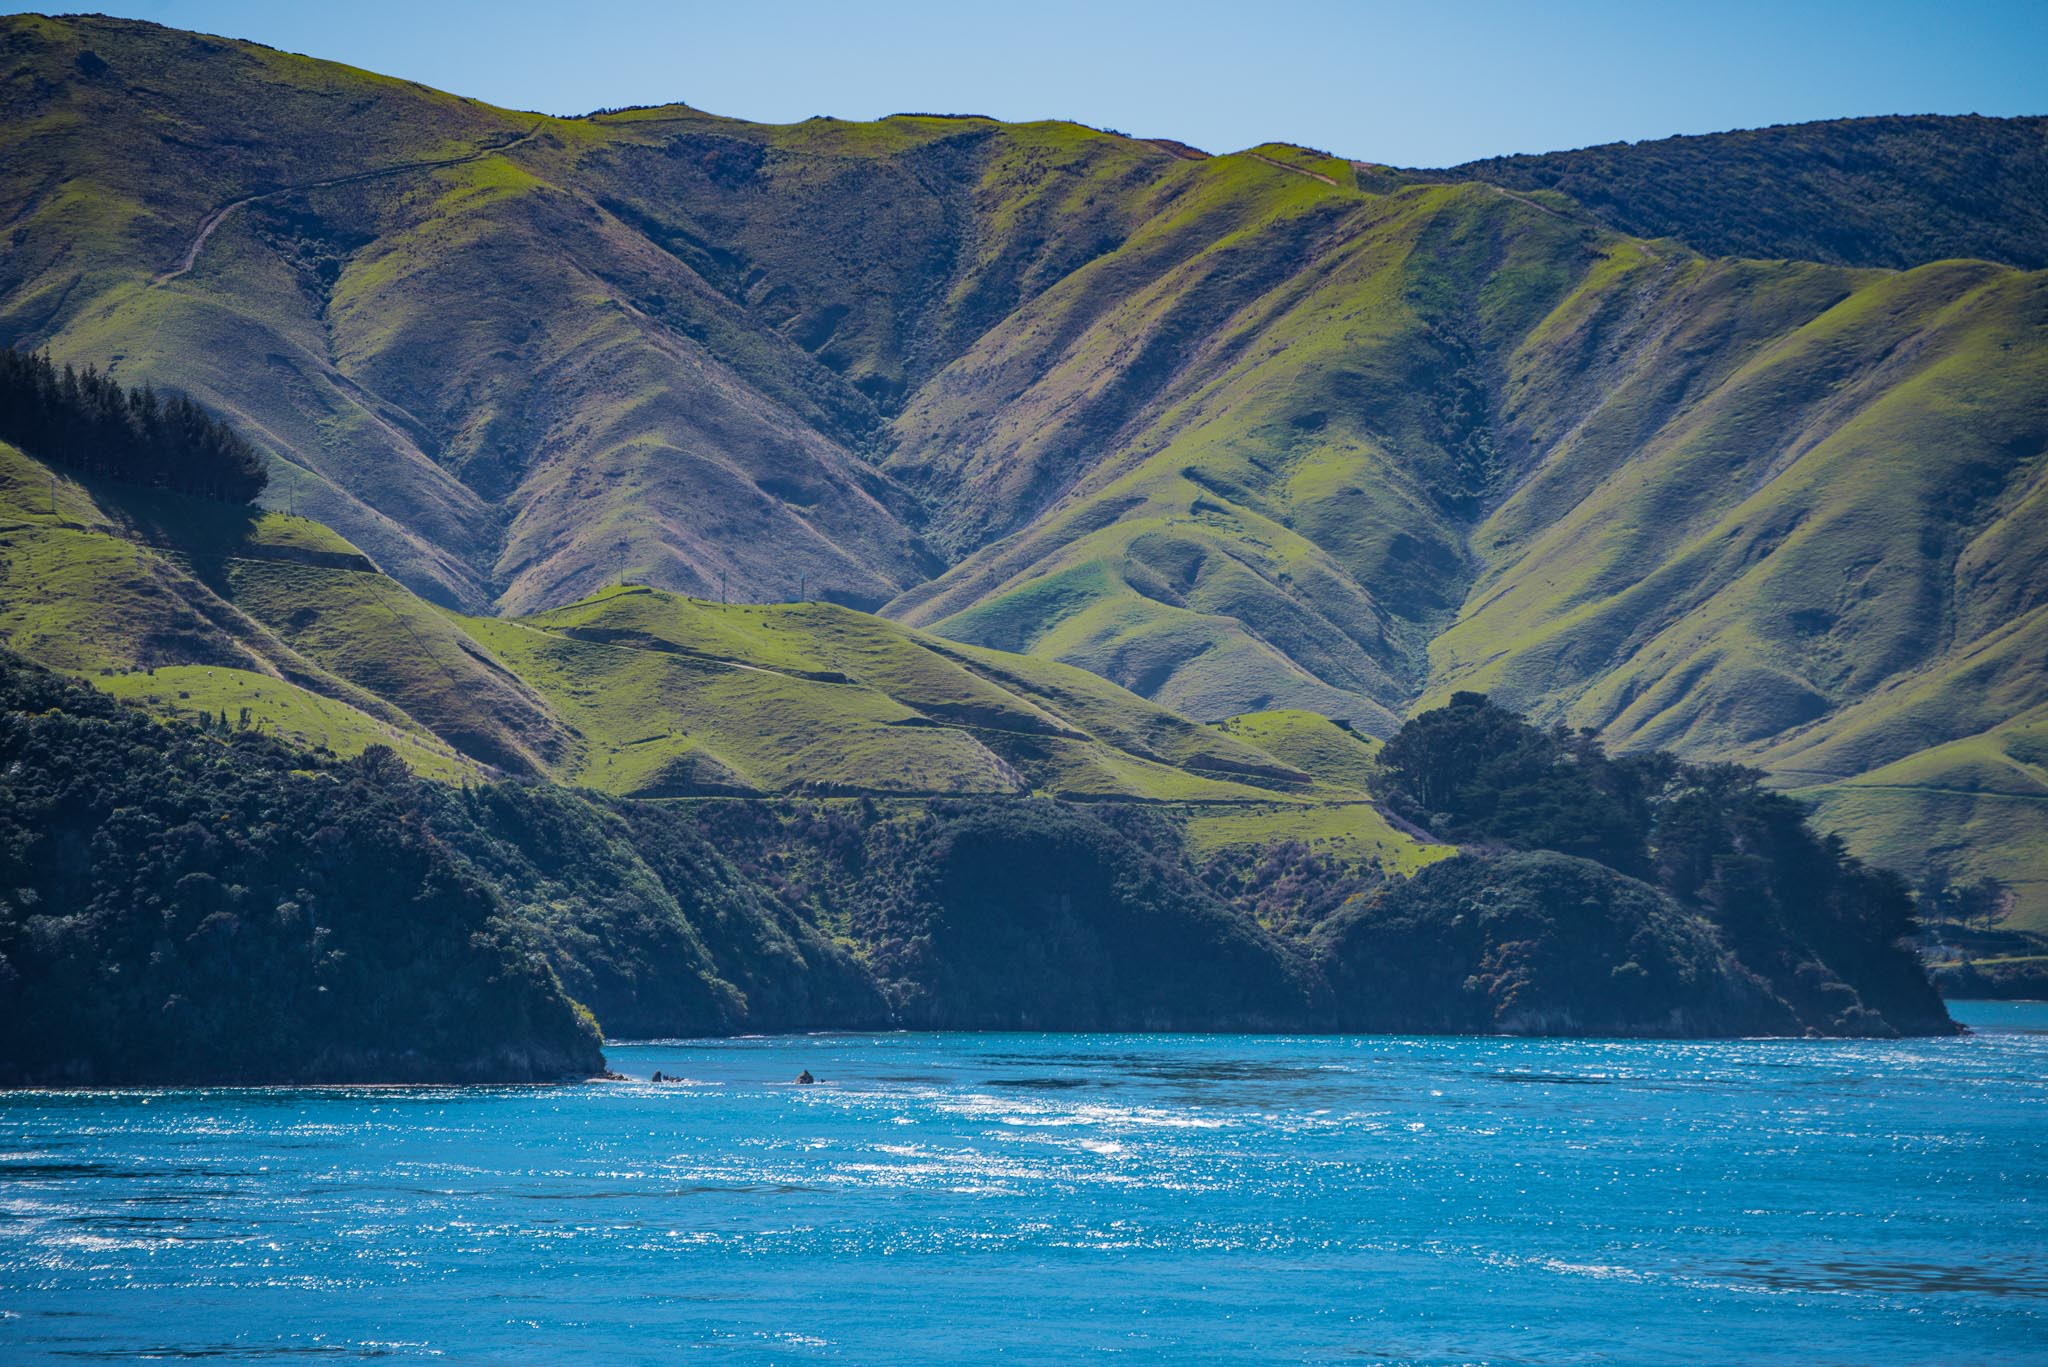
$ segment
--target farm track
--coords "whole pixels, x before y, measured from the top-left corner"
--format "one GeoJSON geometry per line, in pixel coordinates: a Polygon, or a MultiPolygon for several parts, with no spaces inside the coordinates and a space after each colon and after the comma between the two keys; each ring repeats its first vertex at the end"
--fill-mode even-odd
{"type": "Polygon", "coordinates": [[[544,125],[543,121],[511,141],[456,156],[388,166],[317,181],[281,187],[244,196],[219,206],[203,220],[177,266],[155,277],[153,285],[166,284],[191,271],[209,238],[234,212],[248,205],[297,193],[357,183],[399,174],[465,164],[508,152],[536,137],[544,125]]]}

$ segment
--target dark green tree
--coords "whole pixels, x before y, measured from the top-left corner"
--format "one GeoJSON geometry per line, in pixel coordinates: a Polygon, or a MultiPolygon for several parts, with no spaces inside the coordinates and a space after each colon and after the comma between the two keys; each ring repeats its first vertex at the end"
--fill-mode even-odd
{"type": "Polygon", "coordinates": [[[1403,815],[1449,839],[1463,843],[1492,842],[1523,849],[1550,849],[1591,858],[1633,874],[1645,867],[1648,811],[1643,785],[1659,774],[1663,762],[1617,763],[1608,757],[1593,733],[1539,729],[1478,693],[1458,692],[1447,705],[1413,718],[1381,751],[1382,777],[1375,792],[1403,815]]]}
{"type": "Polygon", "coordinates": [[[0,440],[11,442],[38,459],[103,478],[230,502],[252,502],[267,485],[267,471],[261,455],[234,429],[185,396],[162,398],[150,386],[128,389],[91,367],[80,373],[67,364],[60,372],[47,355],[0,348],[0,440]]]}

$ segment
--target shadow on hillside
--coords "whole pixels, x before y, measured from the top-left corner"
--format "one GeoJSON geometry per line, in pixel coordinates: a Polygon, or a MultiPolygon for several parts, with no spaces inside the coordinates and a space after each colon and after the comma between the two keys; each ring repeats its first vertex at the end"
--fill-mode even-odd
{"type": "Polygon", "coordinates": [[[266,511],[257,505],[225,502],[100,479],[74,477],[89,493],[94,502],[124,536],[173,555],[187,564],[191,573],[215,592],[228,597],[225,569],[233,559],[251,554],[261,543],[257,531],[266,511]]]}

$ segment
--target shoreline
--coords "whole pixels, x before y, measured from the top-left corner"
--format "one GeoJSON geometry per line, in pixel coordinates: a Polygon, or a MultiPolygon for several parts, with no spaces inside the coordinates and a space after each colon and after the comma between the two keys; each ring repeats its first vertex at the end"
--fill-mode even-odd
{"type": "MultiPolygon", "coordinates": [[[[831,1030],[606,1040],[606,1049],[709,1047],[743,1042],[850,1041],[917,1036],[939,1039],[960,1037],[1186,1039],[1245,1041],[1321,1041],[1351,1040],[1418,1041],[1465,1040],[1560,1044],[1669,1044],[1703,1046],[1746,1044],[1836,1044],[1891,1045],[1970,1038],[1984,1032],[1958,1020],[1953,1032],[1904,1034],[1888,1038],[1842,1035],[1595,1035],[1432,1032],[1028,1030],[831,1030]]],[[[685,1079],[664,1079],[662,1084],[607,1068],[601,1072],[542,1080],[498,1081],[456,1080],[380,1081],[193,1081],[113,1083],[27,1083],[0,1085],[0,1101],[11,1095],[165,1094],[183,1092],[406,1092],[556,1089],[601,1083],[661,1085],[685,1079]]],[[[1956,1003],[1989,1005],[2048,1004],[2038,999],[1958,998],[1956,1003]]]]}

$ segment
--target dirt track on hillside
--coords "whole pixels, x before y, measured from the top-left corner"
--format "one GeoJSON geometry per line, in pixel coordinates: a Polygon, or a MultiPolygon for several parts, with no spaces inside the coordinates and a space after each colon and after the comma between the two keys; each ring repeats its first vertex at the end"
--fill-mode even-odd
{"type": "Polygon", "coordinates": [[[397,174],[464,164],[512,150],[536,137],[545,123],[536,123],[532,129],[512,140],[457,156],[395,165],[302,184],[286,186],[241,197],[219,206],[204,219],[177,266],[155,277],[153,284],[164,284],[190,272],[209,237],[237,210],[249,204],[302,192],[360,182],[397,174]]]}

